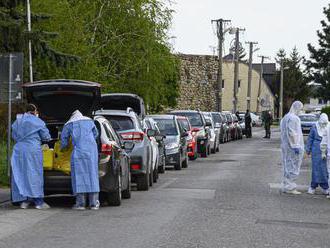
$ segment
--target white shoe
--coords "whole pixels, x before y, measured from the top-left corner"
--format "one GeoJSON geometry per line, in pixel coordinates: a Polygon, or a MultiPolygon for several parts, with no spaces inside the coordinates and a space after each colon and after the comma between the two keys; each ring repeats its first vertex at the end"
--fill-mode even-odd
{"type": "Polygon", "coordinates": [[[99,210],[100,206],[100,203],[101,202],[97,201],[95,206],[91,206],[90,209],[93,210],[99,210]]]}
{"type": "Polygon", "coordinates": [[[310,187],[307,192],[309,194],[310,194],[314,195],[315,193],[315,189],[313,189],[310,187]]]}
{"type": "Polygon", "coordinates": [[[27,202],[25,201],[21,203],[20,206],[21,209],[28,209],[30,205],[30,202],[27,202]]]}
{"type": "Polygon", "coordinates": [[[322,193],[325,195],[329,195],[329,190],[327,188],[326,190],[322,189],[322,193]]]}
{"type": "Polygon", "coordinates": [[[303,194],[295,189],[293,190],[288,190],[284,191],[284,193],[296,195],[298,195],[303,194]]]}
{"type": "Polygon", "coordinates": [[[82,211],[87,209],[83,206],[79,206],[75,205],[71,208],[74,210],[82,211]]]}
{"type": "Polygon", "coordinates": [[[43,210],[50,209],[50,206],[46,203],[45,202],[41,205],[36,205],[35,208],[39,210],[43,210]]]}
{"type": "Polygon", "coordinates": [[[326,198],[329,199],[330,199],[330,195],[327,195],[326,198]]]}

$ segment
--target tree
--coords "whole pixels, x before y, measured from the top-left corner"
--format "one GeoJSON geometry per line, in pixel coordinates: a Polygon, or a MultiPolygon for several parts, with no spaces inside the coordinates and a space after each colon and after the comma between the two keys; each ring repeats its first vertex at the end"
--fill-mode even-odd
{"type": "MultiPolygon", "coordinates": [[[[288,57],[287,57],[284,49],[280,49],[277,55],[277,62],[283,61],[283,67],[285,68],[284,73],[284,77],[283,100],[283,107],[284,113],[288,112],[290,108],[293,101],[298,100],[305,102],[310,94],[310,89],[308,85],[309,80],[301,68],[303,58],[300,56],[298,51],[295,46],[292,51],[288,57]]],[[[276,81],[280,83],[280,71],[277,71],[277,77],[276,81]]]]}
{"type": "MultiPolygon", "coordinates": [[[[26,27],[27,27],[25,10],[26,0],[0,0],[0,42],[2,45],[0,48],[0,53],[17,52],[23,52],[25,56],[25,69],[24,78],[27,79],[28,61],[28,41],[31,40],[33,45],[32,55],[37,60],[48,61],[54,66],[66,66],[71,62],[77,61],[77,57],[65,54],[49,46],[49,40],[57,37],[57,33],[53,32],[46,32],[41,29],[34,29],[31,33],[27,32],[26,27]]],[[[32,14],[32,20],[35,24],[49,19],[50,15],[36,14],[32,14]]],[[[37,65],[34,69],[34,73],[37,78],[42,75],[37,65]]]]}
{"type": "Polygon", "coordinates": [[[317,31],[318,41],[318,48],[308,43],[308,49],[310,53],[310,59],[305,62],[306,65],[309,72],[309,76],[311,80],[314,80],[314,82],[321,85],[318,91],[318,96],[323,98],[325,100],[330,100],[330,23],[329,25],[330,19],[330,5],[322,10],[327,19],[321,21],[322,29],[317,31]]]}

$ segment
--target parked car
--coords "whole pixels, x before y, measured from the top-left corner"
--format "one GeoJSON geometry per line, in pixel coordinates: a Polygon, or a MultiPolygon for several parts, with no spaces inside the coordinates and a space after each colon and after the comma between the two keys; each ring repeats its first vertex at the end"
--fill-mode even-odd
{"type": "Polygon", "coordinates": [[[261,127],[262,125],[262,120],[260,116],[256,114],[251,112],[250,114],[251,116],[252,122],[252,126],[255,127],[261,127]]]}
{"type": "Polygon", "coordinates": [[[137,183],[137,190],[148,190],[150,185],[151,187],[153,182],[152,147],[149,137],[153,135],[149,134],[145,134],[141,125],[141,122],[138,117],[136,113],[130,107],[126,111],[120,110],[109,110],[103,109],[96,112],[97,115],[101,115],[108,119],[115,130],[121,137],[124,141],[128,142],[132,142],[134,146],[129,152],[131,160],[130,161],[130,166],[132,178],[132,182],[137,183]]]}
{"type": "Polygon", "coordinates": [[[242,139],[243,137],[243,131],[238,119],[238,117],[234,114],[232,114],[232,117],[233,121],[236,131],[236,139],[242,139]]]}
{"type": "Polygon", "coordinates": [[[219,152],[220,141],[219,136],[220,138],[220,130],[219,128],[215,128],[215,124],[213,121],[212,116],[210,112],[203,112],[204,118],[211,123],[211,126],[208,127],[208,129],[210,133],[210,141],[211,153],[216,153],[218,150],[219,152]]]}
{"type": "MultiPolygon", "coordinates": [[[[60,133],[64,125],[69,119],[72,113],[78,109],[84,115],[93,118],[93,113],[96,109],[97,105],[100,100],[100,85],[96,83],[76,80],[45,80],[23,85],[27,101],[36,105],[40,112],[40,118],[44,120],[50,132],[53,142],[49,143],[50,148],[54,148],[55,143],[60,136],[60,133]]],[[[95,117],[95,123],[99,130],[98,147],[100,155],[99,164],[99,174],[101,195],[105,195],[110,205],[120,205],[121,197],[126,198],[130,198],[130,176],[128,166],[130,158],[124,148],[128,149],[132,148],[131,144],[121,142],[115,134],[109,122],[105,119],[101,117],[95,117]],[[112,136],[107,134],[114,134],[112,136]]],[[[46,195],[55,194],[72,194],[71,175],[61,171],[53,170],[46,170],[44,173],[44,191],[46,195]]]]}
{"type": "Polygon", "coordinates": [[[311,129],[316,123],[318,120],[317,116],[313,114],[300,114],[299,117],[301,121],[301,125],[302,131],[304,134],[309,134],[309,133],[311,129]]]}
{"type": "Polygon", "coordinates": [[[188,159],[189,161],[187,150],[187,139],[188,133],[184,129],[178,122],[178,117],[174,115],[150,115],[157,123],[161,134],[165,136],[166,160],[166,166],[173,166],[177,170],[181,170],[181,168],[188,168],[188,159]]]}
{"type": "Polygon", "coordinates": [[[240,118],[239,124],[240,124],[242,130],[242,134],[245,135],[246,135],[245,119],[245,114],[243,113],[241,113],[239,114],[240,118]]]}
{"type": "Polygon", "coordinates": [[[211,112],[212,119],[214,123],[215,127],[215,128],[219,134],[219,143],[224,143],[225,141],[225,132],[226,132],[224,124],[222,118],[221,113],[217,112],[211,112]]]}
{"type": "Polygon", "coordinates": [[[177,118],[179,123],[188,133],[187,139],[188,145],[188,155],[190,160],[196,160],[198,157],[197,147],[196,132],[193,132],[193,129],[187,117],[183,116],[178,116],[178,118],[177,118]]]}
{"type": "Polygon", "coordinates": [[[230,140],[236,140],[237,135],[237,131],[235,126],[234,123],[233,117],[231,113],[229,112],[224,112],[224,114],[226,115],[227,123],[228,127],[229,125],[229,134],[230,140]]]}
{"type": "Polygon", "coordinates": [[[165,172],[166,160],[165,141],[164,143],[165,136],[161,135],[157,122],[153,120],[150,116],[147,116],[145,119],[145,123],[147,127],[148,130],[154,130],[155,132],[155,136],[152,138],[157,142],[158,156],[157,160],[158,162],[158,171],[159,173],[163,173],[165,172]]]}
{"type": "Polygon", "coordinates": [[[211,123],[206,121],[204,117],[200,111],[190,110],[174,110],[176,111],[171,111],[170,114],[172,114],[182,116],[186,116],[188,119],[190,123],[193,128],[192,132],[197,134],[195,134],[197,138],[197,149],[199,154],[201,154],[201,157],[207,157],[210,153],[209,134],[207,128],[207,126],[211,126],[211,123]]]}

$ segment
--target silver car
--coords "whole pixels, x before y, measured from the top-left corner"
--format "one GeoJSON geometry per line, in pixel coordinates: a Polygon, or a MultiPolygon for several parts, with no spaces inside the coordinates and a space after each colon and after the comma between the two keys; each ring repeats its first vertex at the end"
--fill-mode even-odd
{"type": "Polygon", "coordinates": [[[211,153],[216,153],[218,150],[219,152],[220,140],[220,126],[217,126],[217,129],[216,126],[216,125],[213,120],[212,115],[210,112],[202,112],[206,121],[208,121],[212,124],[208,127],[208,129],[210,136],[210,143],[211,153]]]}

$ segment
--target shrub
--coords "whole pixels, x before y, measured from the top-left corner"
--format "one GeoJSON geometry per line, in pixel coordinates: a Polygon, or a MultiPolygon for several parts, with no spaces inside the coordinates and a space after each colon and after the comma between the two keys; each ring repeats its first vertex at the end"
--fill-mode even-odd
{"type": "Polygon", "coordinates": [[[328,116],[330,120],[330,106],[326,106],[328,107],[323,107],[321,111],[322,113],[326,113],[328,116]]]}

